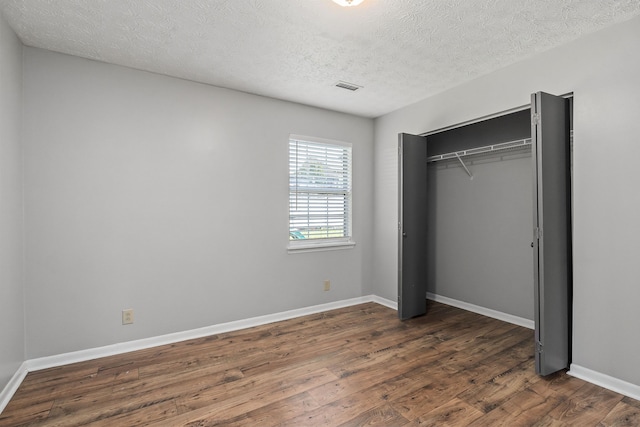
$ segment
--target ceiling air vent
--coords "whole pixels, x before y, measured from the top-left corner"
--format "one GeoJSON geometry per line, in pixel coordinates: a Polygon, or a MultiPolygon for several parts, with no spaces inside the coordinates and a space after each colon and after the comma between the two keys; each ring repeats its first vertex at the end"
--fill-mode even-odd
{"type": "Polygon", "coordinates": [[[350,83],[342,81],[338,81],[335,85],[335,87],[336,87],[352,91],[357,91],[357,90],[362,88],[362,86],[357,85],[350,83]]]}

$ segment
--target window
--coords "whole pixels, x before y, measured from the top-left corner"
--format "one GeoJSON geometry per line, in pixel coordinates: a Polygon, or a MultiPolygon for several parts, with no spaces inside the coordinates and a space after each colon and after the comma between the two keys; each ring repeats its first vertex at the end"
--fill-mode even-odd
{"type": "Polygon", "coordinates": [[[351,213],[352,197],[351,174],[351,144],[291,135],[289,142],[289,250],[297,250],[347,247],[355,245],[351,240],[351,213]]]}

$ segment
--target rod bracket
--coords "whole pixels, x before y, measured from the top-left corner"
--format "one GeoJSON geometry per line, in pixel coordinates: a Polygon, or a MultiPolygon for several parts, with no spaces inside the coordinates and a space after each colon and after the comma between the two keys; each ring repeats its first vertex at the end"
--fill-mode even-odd
{"type": "Polygon", "coordinates": [[[468,175],[469,175],[471,181],[474,177],[465,164],[461,158],[458,154],[459,153],[455,153],[456,158],[457,158],[468,175]]]}

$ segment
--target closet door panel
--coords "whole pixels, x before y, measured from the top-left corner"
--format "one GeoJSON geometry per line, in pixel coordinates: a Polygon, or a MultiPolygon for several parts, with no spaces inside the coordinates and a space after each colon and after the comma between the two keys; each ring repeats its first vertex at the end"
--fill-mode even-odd
{"type": "Polygon", "coordinates": [[[398,271],[398,315],[400,319],[408,319],[426,313],[427,242],[427,145],[425,137],[407,134],[399,134],[399,178],[398,271]]]}
{"type": "Polygon", "coordinates": [[[570,291],[571,287],[570,182],[569,124],[568,101],[563,98],[539,92],[532,95],[532,151],[534,182],[534,223],[533,228],[535,316],[535,348],[536,372],[541,375],[547,375],[568,367],[570,356],[570,291]]]}

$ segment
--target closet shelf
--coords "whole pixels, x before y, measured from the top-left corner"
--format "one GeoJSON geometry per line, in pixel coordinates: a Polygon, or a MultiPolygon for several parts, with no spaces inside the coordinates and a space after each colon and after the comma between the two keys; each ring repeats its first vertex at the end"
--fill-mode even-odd
{"type": "Polygon", "coordinates": [[[531,145],[531,138],[517,140],[501,143],[454,152],[436,155],[427,157],[427,162],[434,162],[442,160],[455,159],[460,160],[460,157],[499,151],[523,147],[531,145]]]}

